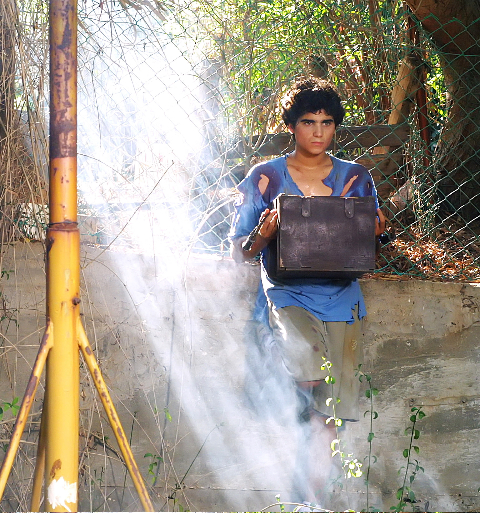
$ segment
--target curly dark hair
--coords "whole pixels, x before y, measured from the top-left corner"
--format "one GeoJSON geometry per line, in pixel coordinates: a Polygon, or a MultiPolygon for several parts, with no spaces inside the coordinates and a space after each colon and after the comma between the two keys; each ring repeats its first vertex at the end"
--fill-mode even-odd
{"type": "Polygon", "coordinates": [[[323,110],[329,115],[333,117],[336,127],[342,122],[345,114],[338,91],[331,82],[313,77],[309,77],[296,80],[290,89],[283,97],[280,102],[282,110],[282,118],[286,126],[292,125],[295,126],[299,118],[307,113],[315,113],[323,110]]]}

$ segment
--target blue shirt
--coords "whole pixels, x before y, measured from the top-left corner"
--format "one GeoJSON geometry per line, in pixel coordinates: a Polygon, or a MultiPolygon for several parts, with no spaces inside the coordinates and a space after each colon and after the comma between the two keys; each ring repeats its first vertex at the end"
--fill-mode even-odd
{"type": "MultiPolygon", "coordinates": [[[[357,280],[308,279],[290,279],[280,282],[272,280],[267,274],[262,257],[261,281],[254,311],[254,319],[268,324],[268,316],[267,297],[273,308],[281,308],[287,306],[298,306],[304,308],[323,321],[344,321],[350,323],[354,323],[353,310],[358,306],[359,319],[367,315],[362,293],[357,280]]],[[[231,240],[248,236],[258,222],[261,214],[279,194],[304,195],[292,178],[287,167],[287,156],[282,156],[253,167],[245,178],[237,187],[239,194],[235,207],[235,212],[230,236],[231,240]],[[263,196],[258,186],[262,174],[270,180],[263,196]]],[[[369,171],[359,164],[330,156],[333,166],[329,175],[323,180],[324,184],[332,189],[332,196],[340,196],[346,184],[353,176],[358,175],[345,197],[357,197],[374,196],[378,208],[374,183],[369,171]]],[[[266,248],[262,253],[265,257],[266,248]]]]}

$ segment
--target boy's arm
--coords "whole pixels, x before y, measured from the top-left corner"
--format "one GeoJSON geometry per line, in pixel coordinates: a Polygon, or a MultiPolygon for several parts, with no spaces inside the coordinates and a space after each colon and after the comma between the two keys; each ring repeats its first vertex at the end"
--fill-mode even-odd
{"type": "Polygon", "coordinates": [[[272,210],[266,209],[260,217],[259,224],[249,237],[241,237],[233,240],[231,252],[232,258],[237,262],[242,262],[250,260],[256,257],[269,243],[276,236],[277,230],[277,223],[278,215],[276,210],[272,210]]]}

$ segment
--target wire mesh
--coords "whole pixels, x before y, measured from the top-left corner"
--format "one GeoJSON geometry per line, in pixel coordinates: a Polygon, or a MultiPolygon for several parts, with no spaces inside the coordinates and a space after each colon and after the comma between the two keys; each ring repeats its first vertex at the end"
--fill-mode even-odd
{"type": "MultiPolygon", "coordinates": [[[[443,46],[435,43],[435,34],[444,30],[435,17],[437,28],[428,35],[404,5],[380,2],[367,4],[298,2],[269,3],[255,2],[201,2],[128,6],[121,3],[97,3],[80,2],[79,69],[79,132],[80,210],[85,240],[99,244],[139,244],[138,230],[127,227],[147,224],[164,243],[227,256],[232,190],[255,162],[289,150],[271,136],[285,131],[279,119],[277,100],[294,77],[307,74],[328,78],[337,84],[345,100],[347,115],[344,126],[371,126],[372,137],[343,146],[340,136],[333,151],[341,157],[358,160],[372,170],[394,240],[382,248],[377,262],[378,273],[439,279],[478,279],[478,230],[479,220],[477,126],[471,101],[478,97],[471,69],[465,64],[478,57],[459,46],[463,36],[473,33],[476,24],[448,26],[450,37],[443,46]],[[375,133],[380,125],[401,125],[409,129],[396,143],[388,145],[375,133]],[[456,74],[458,65],[464,67],[465,75],[456,74]]],[[[45,3],[22,2],[23,32],[16,39],[15,107],[4,111],[17,118],[17,143],[38,174],[31,188],[37,195],[46,173],[47,87],[44,75],[47,56],[45,3]]],[[[7,185],[3,186],[3,217],[18,236],[41,240],[46,218],[45,201],[9,200],[7,185]]],[[[12,151],[13,144],[3,145],[4,151],[12,151]]],[[[13,85],[4,80],[6,92],[13,85]]],[[[10,181],[19,173],[9,173],[10,181]]]]}

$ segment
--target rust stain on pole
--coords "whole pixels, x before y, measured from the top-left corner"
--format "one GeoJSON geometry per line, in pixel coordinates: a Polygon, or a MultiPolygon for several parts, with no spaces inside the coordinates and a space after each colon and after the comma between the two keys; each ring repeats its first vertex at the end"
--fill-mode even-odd
{"type": "Polygon", "coordinates": [[[52,466],[51,470],[50,471],[50,477],[53,479],[55,476],[58,469],[59,471],[62,467],[62,463],[60,459],[57,459],[52,466]]]}
{"type": "MultiPolygon", "coordinates": [[[[77,35],[76,4],[70,0],[63,0],[51,3],[52,19],[50,30],[50,74],[51,96],[50,121],[50,158],[76,157],[77,149],[77,114],[76,110],[77,82],[77,35]]],[[[58,169],[53,165],[52,170],[53,175],[57,175],[58,169]]]]}
{"type": "Polygon", "coordinates": [[[77,222],[77,69],[77,11],[76,0],[51,0],[50,5],[50,202],[50,223],[77,222]]]}

